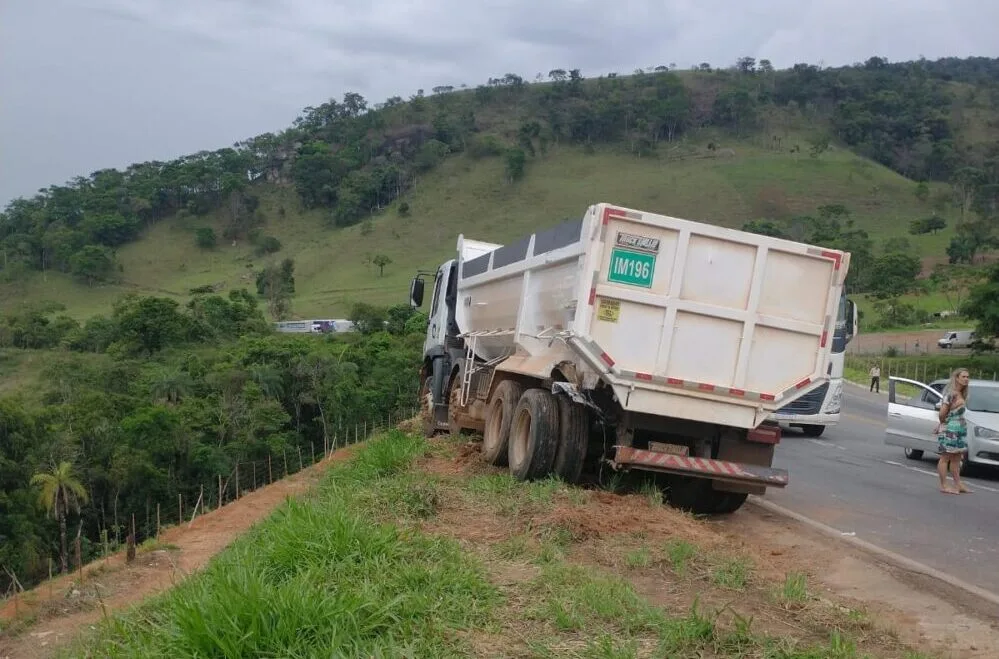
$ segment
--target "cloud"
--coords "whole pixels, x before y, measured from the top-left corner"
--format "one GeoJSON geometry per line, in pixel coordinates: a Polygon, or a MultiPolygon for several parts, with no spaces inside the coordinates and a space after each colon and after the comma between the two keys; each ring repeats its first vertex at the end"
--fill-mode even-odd
{"type": "Polygon", "coordinates": [[[373,102],[441,85],[474,85],[511,71],[530,79],[553,68],[579,68],[588,76],[674,62],[683,68],[705,61],[717,66],[731,65],[741,55],[770,59],[779,68],[803,61],[833,65],[854,63],[876,54],[892,59],[999,54],[993,27],[999,23],[999,4],[992,0],[780,0],[740,4],[732,0],[627,0],[616,4],[601,0],[56,0],[26,1],[0,4],[0,202],[102,168],[221,147],[250,136],[287,127],[303,108],[355,90],[373,102]]]}

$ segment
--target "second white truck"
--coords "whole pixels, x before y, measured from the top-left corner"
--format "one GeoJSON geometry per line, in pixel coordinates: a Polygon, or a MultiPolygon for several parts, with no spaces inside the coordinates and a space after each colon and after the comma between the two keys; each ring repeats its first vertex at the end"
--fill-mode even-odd
{"type": "MultiPolygon", "coordinates": [[[[482,457],[492,465],[507,465],[515,477],[526,480],[554,474],[570,482],[578,482],[587,467],[652,472],[672,505],[699,513],[726,513],[738,509],[750,494],[788,485],[788,472],[772,467],[773,451],[781,436],[779,426],[766,420],[777,410],[826,383],[831,343],[849,261],[848,253],[601,203],[590,207],[583,217],[530,235],[506,246],[458,238],[457,257],[440,265],[435,274],[421,377],[426,433],[476,431],[483,432],[482,457]]],[[[411,305],[421,307],[425,296],[422,273],[410,284],[411,305]]]]}

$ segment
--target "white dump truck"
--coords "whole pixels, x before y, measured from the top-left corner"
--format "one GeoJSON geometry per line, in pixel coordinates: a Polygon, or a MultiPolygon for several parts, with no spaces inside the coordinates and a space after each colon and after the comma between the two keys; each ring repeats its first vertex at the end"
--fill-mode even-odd
{"type": "Polygon", "coordinates": [[[788,485],[788,472],[772,467],[773,452],[781,436],[779,425],[767,420],[775,411],[827,383],[831,343],[850,257],[848,253],[602,203],[591,206],[583,216],[501,246],[457,237],[457,257],[413,278],[410,289],[411,305],[423,306],[425,276],[435,274],[421,377],[426,433],[481,431],[483,459],[508,468],[517,479],[532,479],[554,474],[572,483],[601,468],[650,471],[672,505],[699,513],[726,513],[738,509],[750,494],[788,485]]]}

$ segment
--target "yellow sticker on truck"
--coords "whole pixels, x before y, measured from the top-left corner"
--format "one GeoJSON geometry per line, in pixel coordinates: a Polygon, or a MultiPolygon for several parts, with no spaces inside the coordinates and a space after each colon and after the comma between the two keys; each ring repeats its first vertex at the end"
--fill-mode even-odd
{"type": "Polygon", "coordinates": [[[597,319],[604,322],[618,323],[620,316],[620,301],[612,299],[600,298],[597,310],[597,319]]]}

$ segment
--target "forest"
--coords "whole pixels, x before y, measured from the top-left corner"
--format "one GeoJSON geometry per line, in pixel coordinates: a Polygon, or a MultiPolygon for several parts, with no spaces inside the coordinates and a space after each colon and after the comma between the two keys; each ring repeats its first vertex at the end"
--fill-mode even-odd
{"type": "Polygon", "coordinates": [[[6,318],[0,332],[1,357],[9,359],[12,351],[34,352],[43,359],[37,387],[26,387],[0,398],[0,593],[9,590],[13,574],[25,589],[48,575],[48,570],[72,569],[75,560],[74,539],[80,535],[80,557],[85,562],[122,546],[135,517],[137,543],[155,534],[157,504],[164,508],[164,522],[176,523],[179,499],[189,514],[202,491],[209,509],[218,505],[216,482],[223,479],[230,497],[236,477],[245,490],[298,469],[301,464],[356,435],[356,426],[411,416],[426,317],[405,306],[394,310],[358,309],[364,332],[348,335],[275,335],[264,319],[256,297],[243,290],[227,295],[195,295],[185,308],[166,298],[132,296],[121,301],[109,317],[95,317],[81,325],[50,310],[6,318]]]}
{"type": "MultiPolygon", "coordinates": [[[[275,217],[264,218],[254,186],[263,181],[293,186],[303,208],[322,209],[330,228],[354,225],[403,195],[419,177],[453,154],[465,153],[474,158],[502,157],[510,181],[523,177],[527,162],[557,144],[616,145],[640,157],[656,157],[665,147],[689,135],[755,136],[779,149],[800,148],[782,143],[788,117],[806,118],[824,131],[811,138],[810,152],[816,156],[837,142],[918,182],[942,182],[951,186],[947,197],[930,202],[960,208],[962,221],[946,252],[953,263],[968,263],[997,244],[996,219],[999,207],[999,139],[981,139],[999,128],[999,59],[975,58],[891,63],[877,56],[854,66],[824,68],[804,63],[776,71],[769,61],[743,57],[732,67],[713,69],[708,63],[685,72],[662,66],[587,79],[579,69],[556,69],[530,80],[509,72],[474,88],[439,86],[405,100],[396,96],[374,106],[354,91],[305,110],[287,130],[249,138],[229,148],[195,154],[172,161],[137,163],[122,171],[107,168],[11,202],[0,216],[0,277],[13,281],[30,271],[55,270],[71,274],[88,285],[113,278],[119,271],[115,249],[135,239],[152,224],[174,216],[200,217],[222,209],[227,219],[222,238],[250,240],[262,254],[281,249],[276,240],[262,234],[264,221],[277,222],[291,209],[279,208],[275,217]],[[968,128],[975,122],[986,124],[982,130],[968,128]]],[[[794,218],[822,239],[831,230],[863,238],[864,227],[847,226],[845,213],[830,217],[794,218]]],[[[913,233],[937,232],[942,219],[930,214],[914,224],[913,233]]],[[[197,237],[198,246],[210,249],[219,238],[206,228],[197,237]]],[[[788,231],[772,222],[766,231],[788,231]]],[[[865,290],[863,282],[854,281],[854,290],[865,290]]]]}

